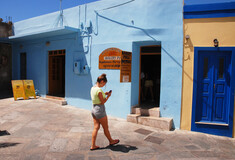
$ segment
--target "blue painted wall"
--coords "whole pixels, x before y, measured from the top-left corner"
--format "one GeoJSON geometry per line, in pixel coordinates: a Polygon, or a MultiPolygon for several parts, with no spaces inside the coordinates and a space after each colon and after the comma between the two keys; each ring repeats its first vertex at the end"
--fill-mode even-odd
{"type": "Polygon", "coordinates": [[[200,0],[196,1],[190,0],[185,0],[184,3],[184,19],[190,19],[197,18],[195,19],[202,18],[209,18],[228,17],[234,17],[235,15],[235,0],[208,0],[204,1],[200,0]]]}
{"type": "MultiPolygon", "coordinates": [[[[165,1],[159,0],[104,0],[64,10],[64,25],[80,29],[80,33],[60,36],[52,36],[28,41],[22,40],[14,42],[13,47],[13,69],[13,79],[19,79],[19,52],[27,52],[28,64],[28,79],[33,79],[36,87],[40,92],[42,96],[46,96],[48,89],[48,57],[47,55],[49,50],[66,49],[66,62],[65,97],[69,104],[82,108],[91,110],[90,89],[95,83],[98,76],[103,73],[107,73],[108,82],[104,90],[107,91],[112,89],[113,93],[106,105],[108,115],[124,118],[130,113],[131,105],[138,104],[139,82],[139,64],[140,46],[153,45],[157,45],[161,44],[162,50],[161,85],[160,108],[162,117],[172,117],[176,128],[179,128],[180,124],[181,97],[182,75],[183,31],[183,0],[169,0],[165,1]],[[115,47],[125,51],[132,52],[132,83],[120,83],[120,70],[98,70],[98,58],[101,52],[109,47],[115,47]],[[73,62],[77,60],[81,60],[84,66],[86,63],[90,68],[90,73],[87,75],[76,75],[73,71],[73,62]],[[51,41],[50,47],[45,45],[45,41],[51,41]]],[[[57,12],[14,23],[16,37],[25,34],[36,33],[60,26],[59,19],[59,12],[57,12]]]]}

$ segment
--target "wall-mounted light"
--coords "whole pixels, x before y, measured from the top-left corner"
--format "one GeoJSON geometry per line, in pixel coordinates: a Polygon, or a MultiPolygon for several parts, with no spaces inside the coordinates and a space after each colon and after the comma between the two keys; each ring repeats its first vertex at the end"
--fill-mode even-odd
{"type": "Polygon", "coordinates": [[[22,43],[19,47],[21,50],[23,47],[22,43]]]}
{"type": "Polygon", "coordinates": [[[132,25],[134,25],[134,20],[131,20],[132,25]]]}
{"type": "Polygon", "coordinates": [[[190,37],[191,36],[187,35],[185,36],[186,40],[190,39],[190,37]]]}
{"type": "Polygon", "coordinates": [[[46,44],[46,46],[49,46],[50,45],[50,41],[47,41],[46,44]]]}
{"type": "Polygon", "coordinates": [[[219,45],[219,41],[216,39],[214,39],[213,43],[214,41],[214,47],[218,47],[219,45]]]}

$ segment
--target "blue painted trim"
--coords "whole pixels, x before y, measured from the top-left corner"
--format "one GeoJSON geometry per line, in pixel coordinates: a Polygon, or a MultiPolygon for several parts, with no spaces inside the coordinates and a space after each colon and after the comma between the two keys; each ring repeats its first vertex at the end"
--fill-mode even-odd
{"type": "Polygon", "coordinates": [[[211,11],[195,12],[188,12],[184,13],[184,19],[191,19],[206,18],[214,18],[229,17],[235,17],[235,9],[233,10],[227,10],[215,11],[211,11]]]}
{"type": "Polygon", "coordinates": [[[193,94],[192,109],[192,113],[191,128],[192,131],[196,130],[195,127],[196,111],[196,104],[197,100],[196,102],[197,96],[197,82],[198,76],[197,78],[198,68],[198,64],[197,66],[198,60],[198,53],[200,49],[201,48],[195,47],[194,50],[194,71],[193,86],[193,94]]]}
{"type": "Polygon", "coordinates": [[[193,96],[192,109],[192,113],[191,130],[193,131],[197,131],[201,132],[206,133],[217,135],[232,137],[234,124],[233,123],[234,115],[233,117],[234,109],[234,100],[235,84],[233,83],[231,83],[235,81],[235,47],[194,47],[194,71],[193,90],[193,96]],[[228,103],[230,112],[229,119],[229,123],[228,121],[229,126],[217,126],[213,125],[197,124],[195,123],[196,115],[197,86],[197,82],[198,76],[197,77],[198,69],[198,63],[199,57],[198,53],[201,51],[230,51],[231,53],[231,67],[230,92],[230,102],[228,103]]]}
{"type": "Polygon", "coordinates": [[[227,10],[234,10],[235,8],[235,2],[231,2],[229,3],[221,3],[207,4],[191,5],[185,5],[184,8],[184,12],[194,12],[209,11],[227,10]]]}
{"type": "Polygon", "coordinates": [[[231,2],[229,3],[219,3],[209,4],[191,5],[185,5],[184,8],[184,19],[204,18],[210,18],[227,17],[234,17],[235,15],[235,2],[231,2]]]}

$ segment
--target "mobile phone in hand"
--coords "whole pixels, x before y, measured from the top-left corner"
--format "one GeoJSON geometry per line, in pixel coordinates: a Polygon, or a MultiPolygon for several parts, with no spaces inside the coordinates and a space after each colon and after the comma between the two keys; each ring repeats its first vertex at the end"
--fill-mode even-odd
{"type": "Polygon", "coordinates": [[[108,92],[111,93],[113,91],[111,90],[108,92]]]}

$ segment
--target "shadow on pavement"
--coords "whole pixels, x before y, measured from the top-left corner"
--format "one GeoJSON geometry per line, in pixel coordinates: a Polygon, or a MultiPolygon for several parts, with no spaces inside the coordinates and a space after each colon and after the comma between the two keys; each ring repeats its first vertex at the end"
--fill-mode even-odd
{"type": "Polygon", "coordinates": [[[1,131],[0,129],[0,136],[10,135],[10,133],[6,130],[1,131]]]}
{"type": "Polygon", "coordinates": [[[15,146],[21,143],[0,143],[0,148],[3,148],[15,146]]]}
{"type": "Polygon", "coordinates": [[[104,148],[100,148],[103,149],[111,149],[109,150],[120,152],[127,153],[131,150],[137,150],[138,148],[134,146],[127,145],[123,145],[119,144],[120,145],[110,146],[110,145],[104,148]]]}

